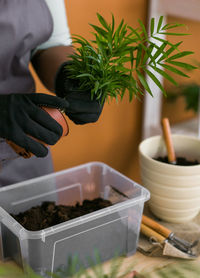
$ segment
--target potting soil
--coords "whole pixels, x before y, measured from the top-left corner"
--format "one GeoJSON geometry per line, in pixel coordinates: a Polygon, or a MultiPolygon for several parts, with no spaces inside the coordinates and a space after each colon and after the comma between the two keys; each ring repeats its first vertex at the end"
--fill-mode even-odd
{"type": "Polygon", "coordinates": [[[57,205],[53,202],[43,202],[41,205],[33,207],[26,211],[15,215],[11,214],[22,226],[28,230],[32,231],[36,231],[50,227],[63,222],[95,211],[113,205],[109,200],[105,200],[101,198],[97,198],[93,200],[84,200],[81,206],[77,201],[76,206],[57,205]]]}
{"type": "MultiPolygon", "coordinates": [[[[199,164],[198,160],[195,160],[191,161],[183,157],[177,157],[176,159],[176,163],[174,165],[184,166],[188,166],[197,165],[199,164]]],[[[172,164],[168,161],[168,157],[167,156],[163,157],[162,157],[158,156],[160,157],[155,158],[155,160],[165,163],[172,164]]]]}

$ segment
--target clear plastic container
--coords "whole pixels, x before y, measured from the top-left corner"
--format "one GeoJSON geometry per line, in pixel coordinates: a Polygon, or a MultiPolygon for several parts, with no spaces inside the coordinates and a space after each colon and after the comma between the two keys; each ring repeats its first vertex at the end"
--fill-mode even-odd
{"type": "Polygon", "coordinates": [[[9,186],[0,189],[0,215],[2,242],[2,255],[4,259],[12,259],[24,267],[27,263],[36,273],[43,275],[47,271],[55,272],[58,268],[66,267],[70,257],[77,255],[82,264],[88,267],[88,257],[94,259],[95,250],[99,253],[102,261],[110,259],[116,255],[131,255],[135,253],[138,241],[141,220],[144,204],[150,197],[149,191],[112,168],[103,163],[97,162],[92,162],[72,168],[9,186]],[[112,200],[111,195],[110,186],[112,186],[128,196],[128,198],[114,198],[113,205],[88,214],[39,231],[28,231],[17,222],[9,213],[15,214],[25,211],[34,206],[39,205],[44,201],[54,201],[58,204],[69,205],[73,205],[86,199],[93,199],[99,197],[112,200]]]}

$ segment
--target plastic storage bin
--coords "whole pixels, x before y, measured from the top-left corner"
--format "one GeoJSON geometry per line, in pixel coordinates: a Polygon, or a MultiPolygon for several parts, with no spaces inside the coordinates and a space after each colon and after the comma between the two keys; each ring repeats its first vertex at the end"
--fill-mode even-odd
{"type": "Polygon", "coordinates": [[[88,257],[94,258],[95,249],[99,253],[102,261],[108,260],[117,254],[119,255],[126,254],[128,256],[135,253],[137,245],[144,202],[148,200],[150,196],[149,191],[110,167],[103,163],[97,162],[92,162],[69,169],[9,186],[0,189],[0,215],[2,242],[2,254],[4,259],[13,259],[18,263],[22,265],[28,264],[36,273],[43,275],[47,271],[55,272],[57,268],[66,267],[69,258],[77,254],[79,259],[87,268],[88,264],[88,257]],[[65,222],[43,230],[37,231],[29,231],[22,227],[9,213],[17,214],[26,210],[34,206],[39,205],[44,201],[56,201],[57,204],[74,205],[77,201],[81,203],[85,199],[93,199],[99,197],[110,199],[108,188],[111,185],[127,195],[130,199],[117,202],[111,206],[65,222]]]}

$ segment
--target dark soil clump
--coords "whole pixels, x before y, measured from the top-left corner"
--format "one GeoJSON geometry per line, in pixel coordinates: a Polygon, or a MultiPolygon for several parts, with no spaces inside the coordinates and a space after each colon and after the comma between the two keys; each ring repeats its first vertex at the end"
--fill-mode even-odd
{"type": "Polygon", "coordinates": [[[56,205],[55,202],[43,202],[42,205],[33,207],[26,211],[17,215],[12,215],[22,226],[28,230],[36,231],[50,227],[63,222],[95,211],[113,205],[109,200],[105,200],[101,198],[97,198],[93,200],[84,200],[82,206],[77,202],[75,206],[56,205]]]}
{"type": "MultiPolygon", "coordinates": [[[[198,165],[199,164],[198,160],[194,160],[192,161],[185,159],[187,158],[181,157],[177,157],[176,160],[176,164],[173,165],[186,166],[198,165]]],[[[168,162],[168,157],[166,156],[164,157],[160,157],[154,158],[155,160],[165,163],[172,164],[168,162]]]]}

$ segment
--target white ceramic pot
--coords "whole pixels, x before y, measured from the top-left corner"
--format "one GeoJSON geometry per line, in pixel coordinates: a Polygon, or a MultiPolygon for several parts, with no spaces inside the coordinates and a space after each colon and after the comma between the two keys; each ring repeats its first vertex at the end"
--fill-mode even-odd
{"type": "MultiPolygon", "coordinates": [[[[144,140],[140,143],[139,148],[140,165],[142,184],[150,191],[151,195],[149,202],[149,206],[152,212],[159,218],[168,222],[179,223],[183,223],[192,219],[197,215],[200,209],[200,165],[188,166],[184,166],[172,165],[154,160],[159,156],[163,157],[167,155],[165,144],[162,136],[155,136],[144,140]]],[[[194,137],[176,134],[178,135],[172,135],[173,144],[175,149],[176,157],[184,157],[191,161],[196,160],[200,161],[200,140],[194,137]]]]}

